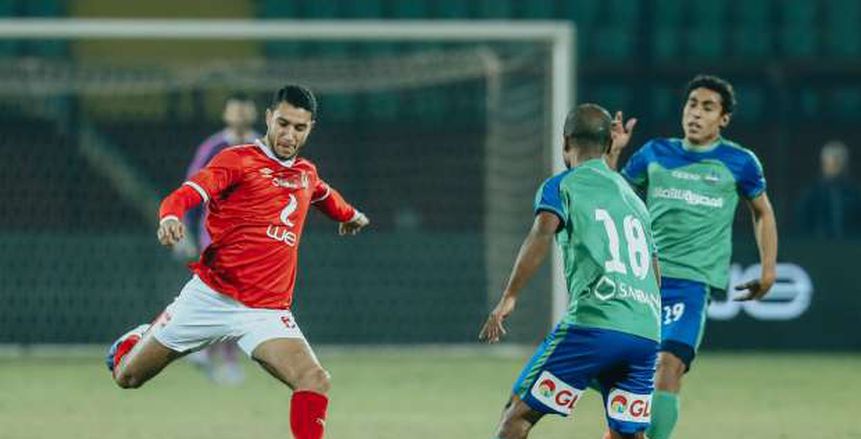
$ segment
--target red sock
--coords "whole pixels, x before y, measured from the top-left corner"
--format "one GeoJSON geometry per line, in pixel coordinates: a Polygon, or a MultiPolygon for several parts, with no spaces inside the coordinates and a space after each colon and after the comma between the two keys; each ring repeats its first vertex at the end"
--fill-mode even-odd
{"type": "Polygon", "coordinates": [[[118,367],[126,354],[131,351],[134,346],[140,341],[141,337],[138,335],[132,335],[127,338],[120,343],[114,356],[114,364],[113,371],[114,377],[118,372],[118,367]]]}
{"type": "Polygon", "coordinates": [[[324,432],[326,413],[328,403],[328,399],[325,395],[311,391],[298,391],[293,393],[291,401],[291,408],[290,417],[291,429],[295,439],[322,439],[324,432]]]}

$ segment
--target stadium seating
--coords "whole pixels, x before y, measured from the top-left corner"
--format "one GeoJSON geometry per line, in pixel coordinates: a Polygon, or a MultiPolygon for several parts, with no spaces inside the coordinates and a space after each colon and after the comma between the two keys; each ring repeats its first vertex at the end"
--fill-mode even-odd
{"type": "Polygon", "coordinates": [[[827,55],[843,59],[857,59],[861,54],[861,26],[857,25],[861,22],[861,3],[851,0],[829,0],[826,4],[827,8],[826,15],[826,25],[822,28],[825,35],[825,47],[827,55]]]}
{"type": "Polygon", "coordinates": [[[731,19],[734,24],[731,31],[731,39],[733,48],[732,53],[735,57],[750,59],[761,59],[769,57],[773,52],[773,37],[772,14],[770,2],[763,0],[754,0],[749,2],[745,2],[743,7],[737,7],[732,9],[731,19]]]}
{"type": "MultiPolygon", "coordinates": [[[[661,0],[361,0],[248,0],[249,7],[260,19],[566,19],[577,24],[578,101],[593,101],[641,118],[644,136],[659,127],[677,135],[681,85],[693,72],[705,70],[727,75],[737,84],[739,108],[731,134],[752,144],[767,165],[779,219],[792,209],[792,189],[815,177],[815,166],[796,171],[770,159],[791,148],[813,158],[825,131],[813,124],[854,128],[856,115],[861,113],[861,90],[855,78],[839,69],[861,58],[861,3],[857,0],[737,0],[715,1],[661,0]],[[782,135],[788,145],[773,141],[776,123],[790,125],[782,135]],[[774,114],[775,99],[792,104],[774,114]]],[[[302,263],[318,268],[303,271],[299,286],[314,291],[314,307],[301,300],[296,306],[319,342],[471,341],[486,304],[486,268],[465,256],[482,247],[483,203],[485,131],[488,117],[485,81],[475,79],[460,83],[384,91],[320,91],[320,123],[306,154],[324,164],[324,177],[361,201],[374,220],[374,234],[348,244],[331,240],[332,224],[312,219],[302,263]],[[334,318],[336,310],[363,303],[352,332],[339,325],[320,325],[334,318]],[[426,309],[412,334],[401,334],[407,313],[389,313],[392,309],[426,309]],[[409,284],[380,275],[379,267],[417,272],[409,284]],[[345,260],[358,252],[370,255],[366,261],[345,260]],[[457,300],[457,307],[445,306],[445,300],[457,300]],[[446,279],[439,272],[458,273],[446,279]],[[446,322],[446,332],[434,330],[446,322]],[[352,265],[349,273],[336,272],[352,265]]],[[[199,91],[143,93],[132,102],[106,102],[113,97],[85,95],[52,97],[67,108],[60,119],[33,112],[0,95],[0,163],[5,163],[0,179],[5,198],[0,214],[0,266],[9,268],[0,285],[6,294],[0,295],[0,341],[103,342],[143,314],[156,313],[186,276],[185,270],[152,240],[151,226],[79,152],[76,122],[87,121],[163,195],[180,181],[196,145],[218,128],[219,99],[191,103],[199,91]],[[54,317],[45,310],[61,306],[69,311],[54,317]]],[[[298,43],[271,41],[252,47],[252,53],[287,62],[297,58],[389,57],[456,46],[448,43],[298,43]]],[[[63,41],[0,41],[0,59],[9,64],[16,57],[89,62],[63,41]]],[[[0,17],[55,17],[71,13],[63,0],[0,0],[0,17]]],[[[514,92],[523,95],[548,93],[532,84],[514,92]]],[[[535,159],[535,152],[518,152],[505,160],[535,159]]]]}
{"type": "Polygon", "coordinates": [[[507,0],[477,0],[473,2],[475,7],[475,12],[474,16],[489,19],[496,19],[512,17],[515,11],[511,1],[507,0]]]}
{"type": "Polygon", "coordinates": [[[812,58],[818,54],[818,41],[819,33],[810,31],[816,28],[817,14],[817,3],[804,0],[792,0],[784,2],[784,7],[780,11],[782,16],[780,32],[780,53],[790,58],[812,58]]]}

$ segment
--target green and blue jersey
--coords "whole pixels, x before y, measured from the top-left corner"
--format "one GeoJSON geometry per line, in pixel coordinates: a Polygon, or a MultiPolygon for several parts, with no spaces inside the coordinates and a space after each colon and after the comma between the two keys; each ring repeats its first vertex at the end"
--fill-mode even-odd
{"type": "Polygon", "coordinates": [[[549,212],[557,216],[561,224],[556,234],[556,240],[561,250],[567,287],[570,297],[568,310],[560,325],[615,330],[658,341],[660,340],[660,296],[652,260],[655,249],[648,210],[642,201],[621,176],[609,168],[602,159],[594,159],[553,177],[544,182],[536,195],[535,206],[536,213],[549,212]]]}
{"type": "Polygon", "coordinates": [[[765,191],[766,185],[761,164],[753,152],[735,143],[722,138],[707,147],[693,147],[681,139],[661,139],[650,140],[634,154],[621,172],[625,179],[644,194],[651,217],[654,236],[658,247],[662,276],[701,282],[719,289],[727,289],[731,249],[732,224],[739,198],[755,199],[765,191]]]}

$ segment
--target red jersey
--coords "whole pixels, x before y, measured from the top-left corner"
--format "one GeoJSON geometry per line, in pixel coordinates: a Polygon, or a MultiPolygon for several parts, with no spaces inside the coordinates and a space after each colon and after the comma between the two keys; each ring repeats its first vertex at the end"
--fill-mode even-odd
{"type": "Polygon", "coordinates": [[[259,142],[253,144],[231,147],[215,155],[208,165],[193,176],[162,202],[160,216],[162,220],[169,217],[182,218],[185,211],[202,201],[208,203],[207,230],[213,241],[202,253],[200,259],[188,266],[210,287],[241,302],[249,307],[283,309],[290,307],[295,283],[299,243],[309,207],[313,205],[335,221],[344,222],[353,220],[359,213],[320,177],[313,162],[298,157],[287,161],[276,158],[269,147],[259,142]]]}

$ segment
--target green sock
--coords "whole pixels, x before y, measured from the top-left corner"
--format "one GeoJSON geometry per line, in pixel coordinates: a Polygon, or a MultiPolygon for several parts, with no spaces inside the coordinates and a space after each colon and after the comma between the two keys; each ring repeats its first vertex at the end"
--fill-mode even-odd
{"type": "Polygon", "coordinates": [[[646,434],[649,439],[669,439],[677,421],[679,412],[679,402],[678,395],[674,393],[664,391],[656,390],[653,395],[652,403],[651,424],[646,434]]]}

